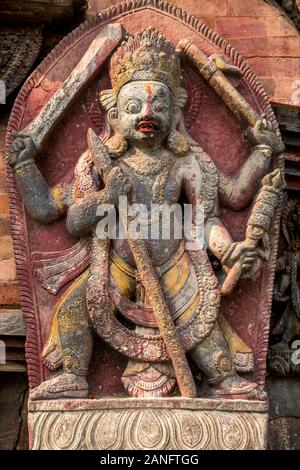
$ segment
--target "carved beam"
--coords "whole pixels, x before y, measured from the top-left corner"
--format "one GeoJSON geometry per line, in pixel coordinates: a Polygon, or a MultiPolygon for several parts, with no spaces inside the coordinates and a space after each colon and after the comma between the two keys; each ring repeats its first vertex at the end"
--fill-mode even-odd
{"type": "MultiPolygon", "coordinates": [[[[40,27],[32,26],[22,26],[17,28],[7,27],[1,27],[0,32],[0,79],[5,83],[5,91],[6,97],[24,80],[32,68],[39,54],[42,42],[42,35],[40,27]]],[[[0,8],[0,16],[1,14],[1,6],[0,8]]]]}
{"type": "Polygon", "coordinates": [[[48,23],[66,20],[70,20],[78,13],[86,8],[87,2],[86,0],[2,0],[0,3],[0,15],[1,21],[21,22],[40,23],[48,23]]]}

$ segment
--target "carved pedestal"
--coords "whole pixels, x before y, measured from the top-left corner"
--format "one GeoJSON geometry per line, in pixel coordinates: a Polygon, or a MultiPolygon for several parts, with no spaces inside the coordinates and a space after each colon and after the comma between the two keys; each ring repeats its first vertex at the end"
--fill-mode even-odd
{"type": "Polygon", "coordinates": [[[92,400],[61,400],[29,402],[29,424],[31,448],[37,450],[100,450],[134,449],[153,450],[178,450],[182,449],[193,450],[251,450],[264,449],[266,445],[267,425],[267,402],[234,400],[166,398],[162,399],[143,399],[109,398],[92,400]]]}

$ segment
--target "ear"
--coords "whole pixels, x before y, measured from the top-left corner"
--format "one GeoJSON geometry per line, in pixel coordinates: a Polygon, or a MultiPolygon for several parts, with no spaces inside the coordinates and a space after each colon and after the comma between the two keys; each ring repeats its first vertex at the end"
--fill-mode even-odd
{"type": "Polygon", "coordinates": [[[188,95],[185,89],[181,87],[178,87],[176,92],[175,101],[175,106],[181,109],[183,109],[187,101],[188,97],[188,95]]]}
{"type": "Polygon", "coordinates": [[[174,110],[173,111],[172,122],[172,126],[173,130],[174,128],[176,129],[180,121],[182,113],[181,109],[175,104],[174,110]]]}
{"type": "Polygon", "coordinates": [[[117,107],[110,108],[107,114],[107,118],[110,125],[114,128],[117,126],[118,116],[118,112],[117,107]]]}
{"type": "Polygon", "coordinates": [[[186,137],[175,129],[172,129],[167,139],[167,148],[176,155],[179,156],[183,156],[189,151],[190,147],[189,143],[186,137]]]}

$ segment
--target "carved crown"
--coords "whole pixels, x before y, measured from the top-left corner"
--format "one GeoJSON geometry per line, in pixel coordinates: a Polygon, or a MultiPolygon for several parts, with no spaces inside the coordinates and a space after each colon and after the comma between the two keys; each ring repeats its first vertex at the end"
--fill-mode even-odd
{"type": "Polygon", "coordinates": [[[125,41],[121,45],[113,55],[110,64],[110,76],[114,92],[117,94],[124,85],[129,82],[135,80],[160,81],[166,84],[175,95],[180,82],[180,63],[178,55],[173,44],[164,37],[161,33],[150,27],[144,31],[131,36],[125,41]]]}

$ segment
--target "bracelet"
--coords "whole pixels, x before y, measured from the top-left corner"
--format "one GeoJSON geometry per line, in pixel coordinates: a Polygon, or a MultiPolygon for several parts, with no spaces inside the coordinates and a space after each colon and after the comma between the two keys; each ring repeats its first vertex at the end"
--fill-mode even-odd
{"type": "Polygon", "coordinates": [[[253,150],[255,151],[258,150],[263,156],[268,157],[268,158],[272,156],[272,148],[269,146],[265,144],[259,144],[255,146],[253,150]]]}
{"type": "Polygon", "coordinates": [[[226,265],[226,263],[234,248],[236,244],[236,242],[235,244],[234,242],[230,244],[220,261],[222,265],[226,265]]]}

